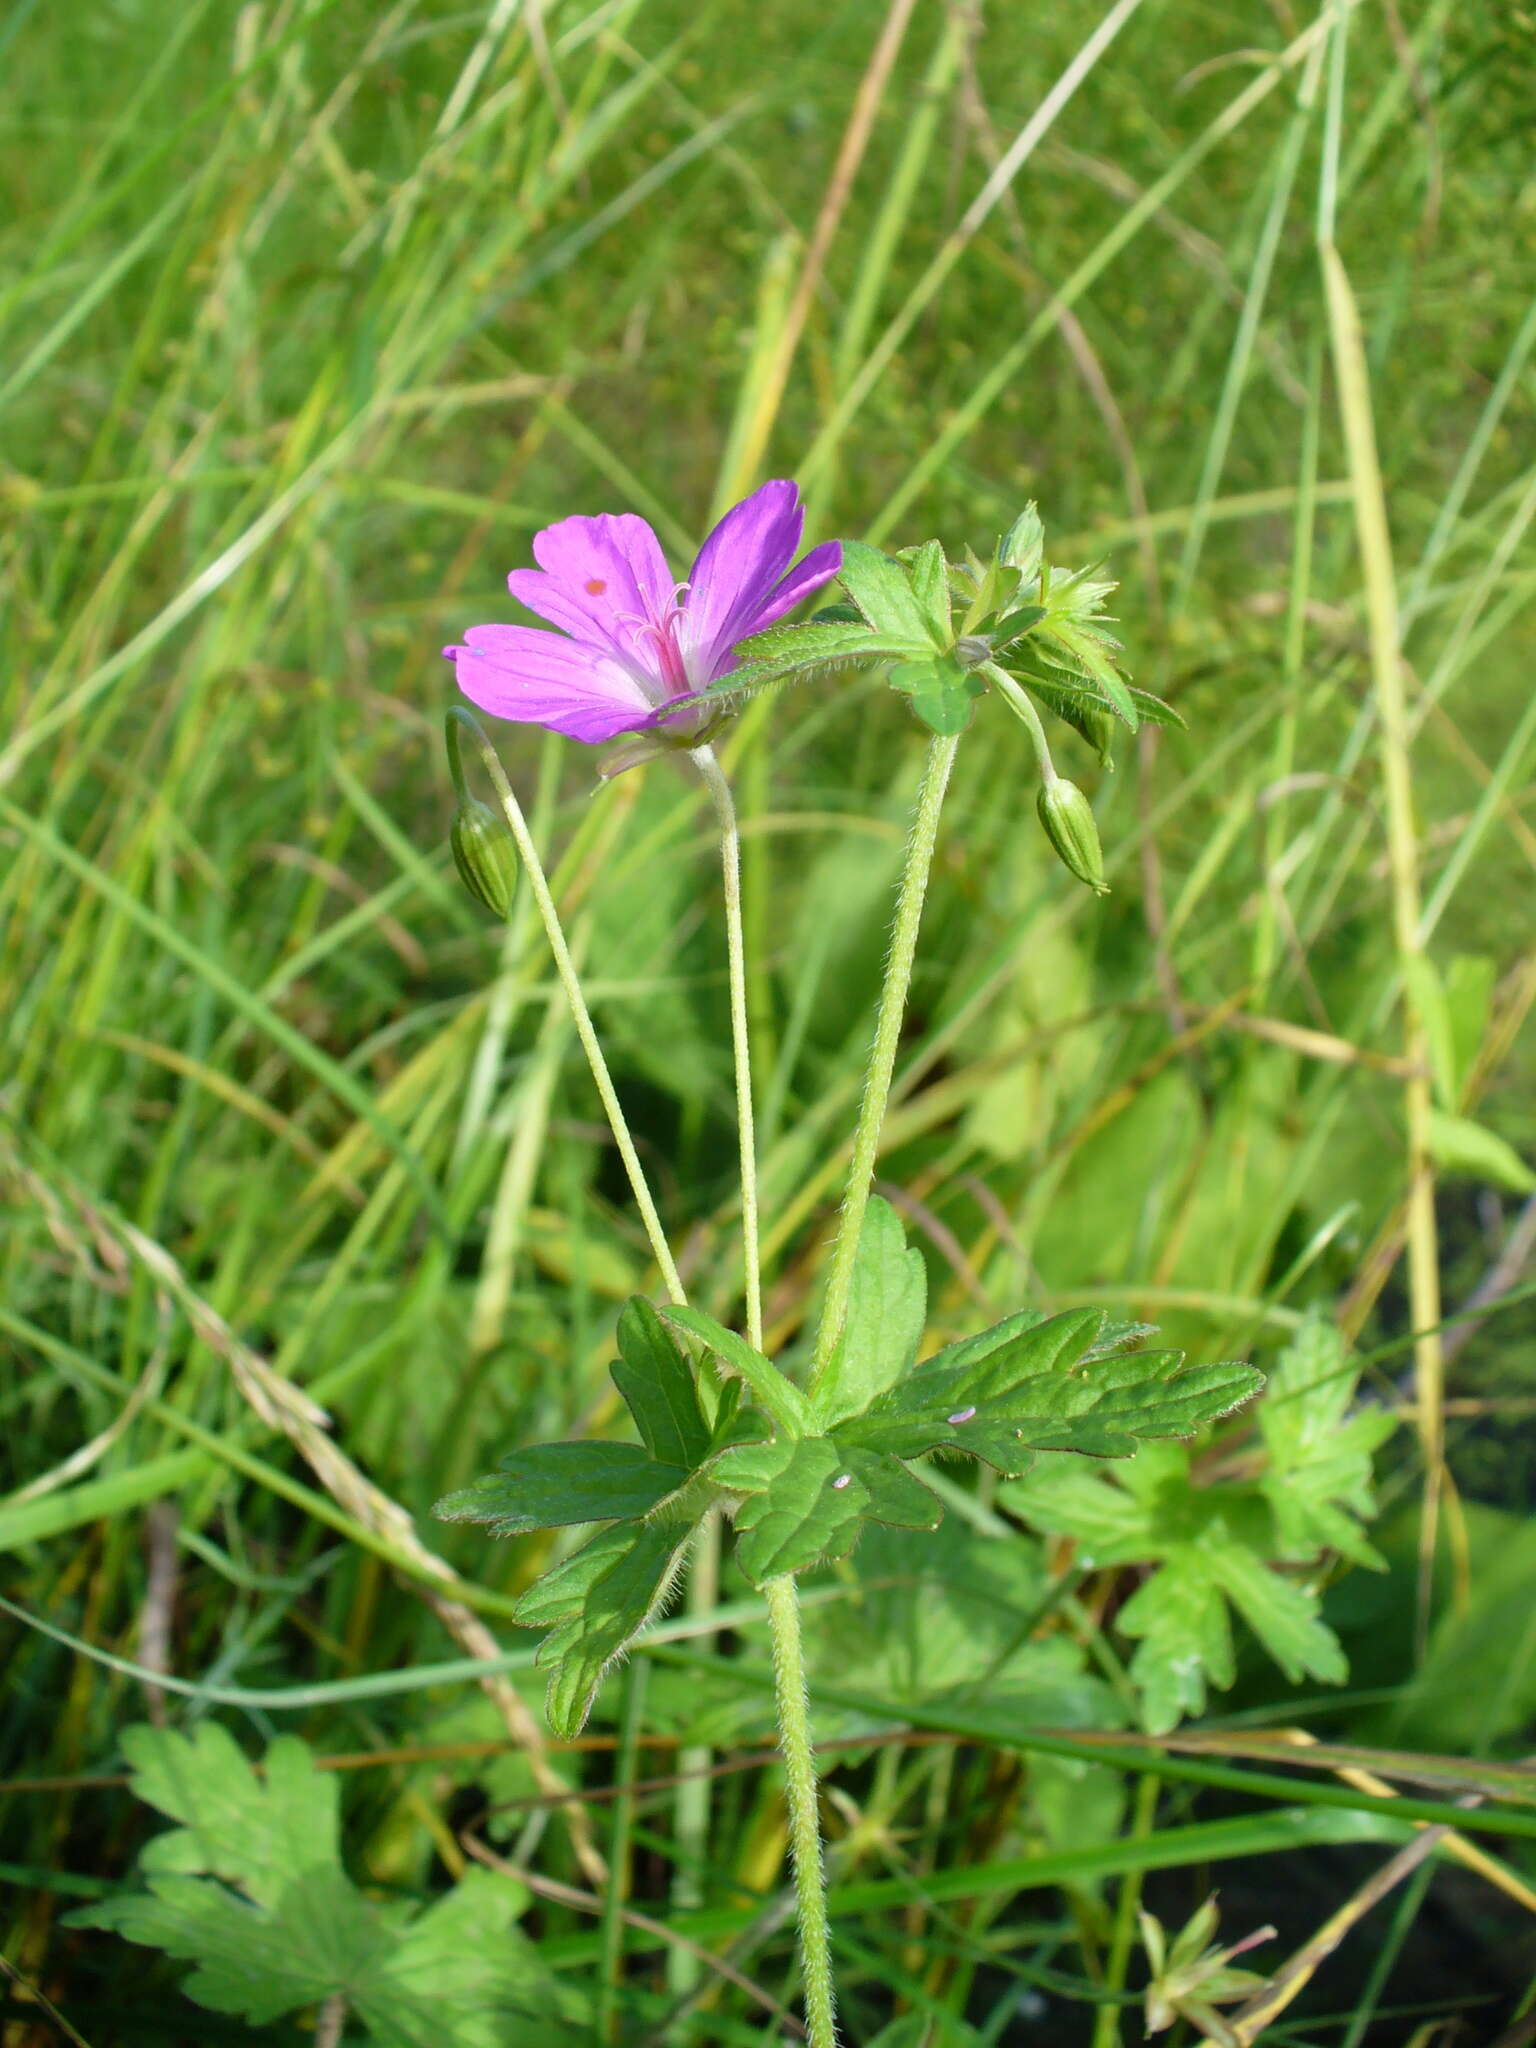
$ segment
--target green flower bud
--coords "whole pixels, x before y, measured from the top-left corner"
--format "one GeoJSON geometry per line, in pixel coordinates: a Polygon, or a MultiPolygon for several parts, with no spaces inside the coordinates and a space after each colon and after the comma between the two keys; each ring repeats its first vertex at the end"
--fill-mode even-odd
{"type": "Polygon", "coordinates": [[[1038,817],[1053,848],[1068,870],[1097,893],[1108,893],[1108,886],[1104,880],[1102,852],[1094,816],[1087,797],[1075,784],[1059,776],[1043,785],[1037,800],[1038,817]]]}
{"type": "Polygon", "coordinates": [[[451,827],[450,842],[455,864],[468,891],[494,915],[503,920],[508,916],[517,872],[516,856],[505,825],[485,804],[469,800],[459,810],[451,827]]]}

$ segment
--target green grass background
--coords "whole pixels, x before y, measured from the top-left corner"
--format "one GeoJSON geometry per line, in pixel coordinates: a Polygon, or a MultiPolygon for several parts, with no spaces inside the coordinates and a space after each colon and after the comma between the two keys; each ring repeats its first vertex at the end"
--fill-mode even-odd
{"type": "MultiPolygon", "coordinates": [[[[361,6],[354,0],[122,0],[0,17],[0,318],[0,1124],[5,1592],[24,1609],[118,1656],[246,1694],[325,1686],[312,1707],[228,1709],[248,1734],[295,1726],[327,1754],[496,1738],[479,1694],[392,1688],[387,1675],[465,1654],[424,1604],[402,1527],[323,1477],[261,1409],[241,1345],[326,1406],[340,1447],[452,1566],[493,1628],[543,1555],[426,1521],[431,1501],[518,1443],[602,1425],[614,1303],[655,1279],[526,905],[502,938],[460,891],[447,858],[441,643],[510,609],[503,580],[541,524],[577,510],[644,512],[680,565],[722,505],[769,473],[803,478],[816,534],[983,545],[1033,497],[1057,561],[1109,558],[1131,671],[1188,721],[1105,776],[1069,740],[1063,764],[1095,792],[1114,893],[1100,904],[1055,865],[1034,823],[1027,738],[988,701],[958,759],[883,1167],[931,1264],[937,1335],[1020,1302],[1100,1301],[1154,1316],[1199,1356],[1265,1355],[1315,1300],[1376,1346],[1403,1336],[1403,977],[1430,1029],[1444,1100],[1515,1150],[1448,1165],[1431,1250],[1452,1307],[1500,1267],[1535,1150],[1530,759],[1536,753],[1531,109],[1536,33],[1525,10],[1421,0],[1355,8],[1344,63],[1310,14],[1143,0],[979,220],[974,197],[1103,18],[1098,6],[913,8],[779,385],[774,365],[886,10],[870,1],[361,6]],[[1402,629],[1423,924],[1398,936],[1357,518],[1319,261],[1320,200],[1359,303],[1402,629]]],[[[880,680],[850,677],[774,697],[735,742],[756,995],[772,1328],[790,1340],[827,1242],[921,741],[880,680]]],[[[702,793],[662,765],[596,794],[584,749],[505,728],[502,753],[538,824],[617,1075],[690,1281],[718,1314],[735,1310],[732,1115],[717,877],[702,793]]],[[[1536,1703],[1536,1665],[1508,1634],[1536,1579],[1523,1517],[1536,1471],[1529,1310],[1511,1307],[1456,1354],[1447,1387],[1451,1478],[1436,1631],[1415,1663],[1412,1428],[1385,1461],[1402,1567],[1337,1595],[1361,1688],[1354,1732],[1459,1753],[1518,1744],[1536,1703]]],[[[0,1726],[10,1956],[96,2039],[191,2039],[169,1977],[147,1988],[134,1951],[57,1929],[72,1887],[120,1875],[142,1823],[102,1774],[144,1687],[16,1624],[0,1726]]],[[[360,1873],[406,1888],[440,1882],[486,1766],[415,1756],[349,1779],[349,1845],[360,1873]]],[[[963,1767],[954,1815],[920,1778],[894,1846],[853,1855],[846,1880],[984,1857],[997,1791],[984,1757],[963,1767]]],[[[774,1781],[760,1772],[715,1799],[694,1894],[718,1906],[783,1876],[774,1781]]],[[[998,2009],[964,1926],[922,1997],[980,2022],[998,2009]]],[[[635,1884],[666,1909],[670,1804],[647,1807],[635,1884]]],[[[871,1987],[896,1967],[900,1931],[878,1915],[852,1927],[871,1987]]],[[[1016,1953],[1078,1953],[1035,1896],[1016,1953]]],[[[1057,1989],[1053,2039],[1088,2041],[1094,2020],[1057,1989]]],[[[688,2039],[749,2038],[730,1999],[688,2039]]],[[[555,1828],[526,1848],[573,1875],[555,1828]]]]}

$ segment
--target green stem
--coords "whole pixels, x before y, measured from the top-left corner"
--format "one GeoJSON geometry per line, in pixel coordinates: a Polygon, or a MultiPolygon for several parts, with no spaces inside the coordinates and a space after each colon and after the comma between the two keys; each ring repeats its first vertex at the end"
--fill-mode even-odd
{"type": "Polygon", "coordinates": [[[760,1245],[746,961],[742,912],[740,842],[735,809],[729,783],[711,747],[707,744],[692,750],[692,756],[714,804],[719,826],[726,925],[740,1164],[746,1329],[747,1341],[760,1352],[763,1343],[760,1245]]]}
{"type": "Polygon", "coordinates": [[[845,1196],[809,1384],[812,1393],[826,1370],[842,1334],[857,1249],[875,1167],[914,962],[917,937],[935,848],[940,814],[958,742],[957,734],[931,740],[914,817],[894,920],[871,1057],[855,1134],[845,1196]]]}
{"type": "Polygon", "coordinates": [[[456,706],[448,721],[450,763],[458,789],[463,787],[458,756],[459,731],[469,733],[492,785],[522,861],[578,1035],[623,1162],[652,1251],[672,1302],[685,1305],[686,1295],[591,1018],[536,844],[497,754],[473,720],[456,706]]]}
{"type": "Polygon", "coordinates": [[[629,1858],[637,1805],[634,1787],[637,1776],[638,1748],[649,1669],[645,1658],[634,1658],[626,1668],[615,1775],[618,1796],[613,1805],[609,1844],[609,1882],[604,1900],[600,1936],[600,1957],[594,2031],[598,2042],[609,2043],[620,2039],[619,1989],[622,1981],[625,1926],[622,1909],[629,1890],[629,1858]]]}
{"type": "Polygon", "coordinates": [[[1027,692],[998,663],[986,662],[981,671],[999,691],[1009,706],[1026,726],[1034,746],[1043,781],[1048,785],[1058,779],[1041,719],[1027,692]]]}
{"type": "MultiPolygon", "coordinates": [[[[1121,1881],[1103,1989],[1113,1996],[1098,2008],[1091,2048],[1119,2048],[1121,2038],[1119,1997],[1124,1988],[1135,1937],[1143,1873],[1139,1870],[1127,1873],[1121,1881]]],[[[1139,1781],[1131,1839],[1143,1841],[1152,1829],[1161,1783],[1154,1773],[1145,1773],[1139,1781]]]]}
{"type": "Polygon", "coordinates": [[[786,1777],[791,1847],[798,1906],[798,1925],[809,2048],[836,2048],[830,1932],[817,1805],[817,1791],[802,1648],[798,1599],[792,1575],[769,1580],[763,1588],[772,1636],[776,1710],[786,1777]]]}
{"type": "MultiPolygon", "coordinates": [[[[754,1349],[762,1349],[761,1269],[747,982],[741,885],[740,839],[731,787],[711,746],[695,748],[691,754],[713,802],[719,826],[726,928],[740,1160],[746,1335],[754,1349]]],[[[675,1820],[679,1865],[673,1892],[674,1905],[682,1911],[703,1901],[700,1875],[707,1853],[711,1799],[710,1748],[693,1745],[680,1754],[675,1820]]],[[[722,1533],[718,1514],[710,1514],[697,1532],[690,1563],[688,1610],[691,1616],[708,1616],[718,1601],[722,1533]]],[[[699,1963],[693,1951],[678,1946],[669,1956],[668,1981],[674,1992],[689,1992],[699,1980],[699,1963]]],[[[706,1650],[713,1646],[713,1636],[703,1637],[706,1650]]]]}

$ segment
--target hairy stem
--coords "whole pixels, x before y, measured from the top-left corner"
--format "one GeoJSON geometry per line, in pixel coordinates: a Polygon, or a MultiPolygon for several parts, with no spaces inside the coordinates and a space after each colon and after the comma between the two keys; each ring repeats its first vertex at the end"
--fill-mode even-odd
{"type": "Polygon", "coordinates": [[[347,2016],[348,2002],[345,1994],[337,1993],[325,2000],[318,2010],[313,2037],[316,2048],[336,2048],[342,2037],[347,2016]]]}
{"type": "Polygon", "coordinates": [[[498,756],[478,727],[466,717],[462,726],[470,733],[518,849],[583,1050],[627,1174],[649,1243],[672,1302],[684,1305],[686,1295],[591,1017],[538,850],[498,756]]]}
{"type": "Polygon", "coordinates": [[[763,1342],[760,1245],[746,963],[742,915],[740,844],[735,809],[729,783],[711,747],[705,744],[691,753],[714,804],[719,826],[725,910],[740,1163],[746,1332],[747,1341],[760,1352],[763,1342]]]}
{"type": "Polygon", "coordinates": [[[798,1907],[798,1925],[809,2048],[836,2048],[830,1935],[818,1814],[814,1755],[811,1740],[797,1592],[792,1575],[769,1580],[763,1587],[772,1637],[776,1711],[786,1775],[790,1838],[798,1907]]]}
{"type": "Polygon", "coordinates": [[[901,882],[870,1062],[866,1075],[843,1206],[810,1380],[811,1392],[825,1372],[842,1335],[856,1254],[873,1177],[913,967],[918,933],[936,842],[939,819],[959,736],[935,737],[930,743],[901,882]]]}

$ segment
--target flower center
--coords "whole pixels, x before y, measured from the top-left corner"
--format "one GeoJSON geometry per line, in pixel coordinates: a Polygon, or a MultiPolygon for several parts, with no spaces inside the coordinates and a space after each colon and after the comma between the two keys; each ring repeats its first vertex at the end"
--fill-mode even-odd
{"type": "Polygon", "coordinates": [[[649,632],[657,657],[659,675],[672,695],[688,692],[691,686],[679,637],[679,630],[684,613],[675,604],[649,632]]]}
{"type": "Polygon", "coordinates": [[[695,686],[689,673],[680,635],[684,614],[684,602],[689,586],[685,582],[675,585],[669,606],[658,619],[641,618],[626,614],[620,615],[620,622],[633,635],[638,659],[653,678],[661,683],[669,697],[690,694],[695,686]]]}

